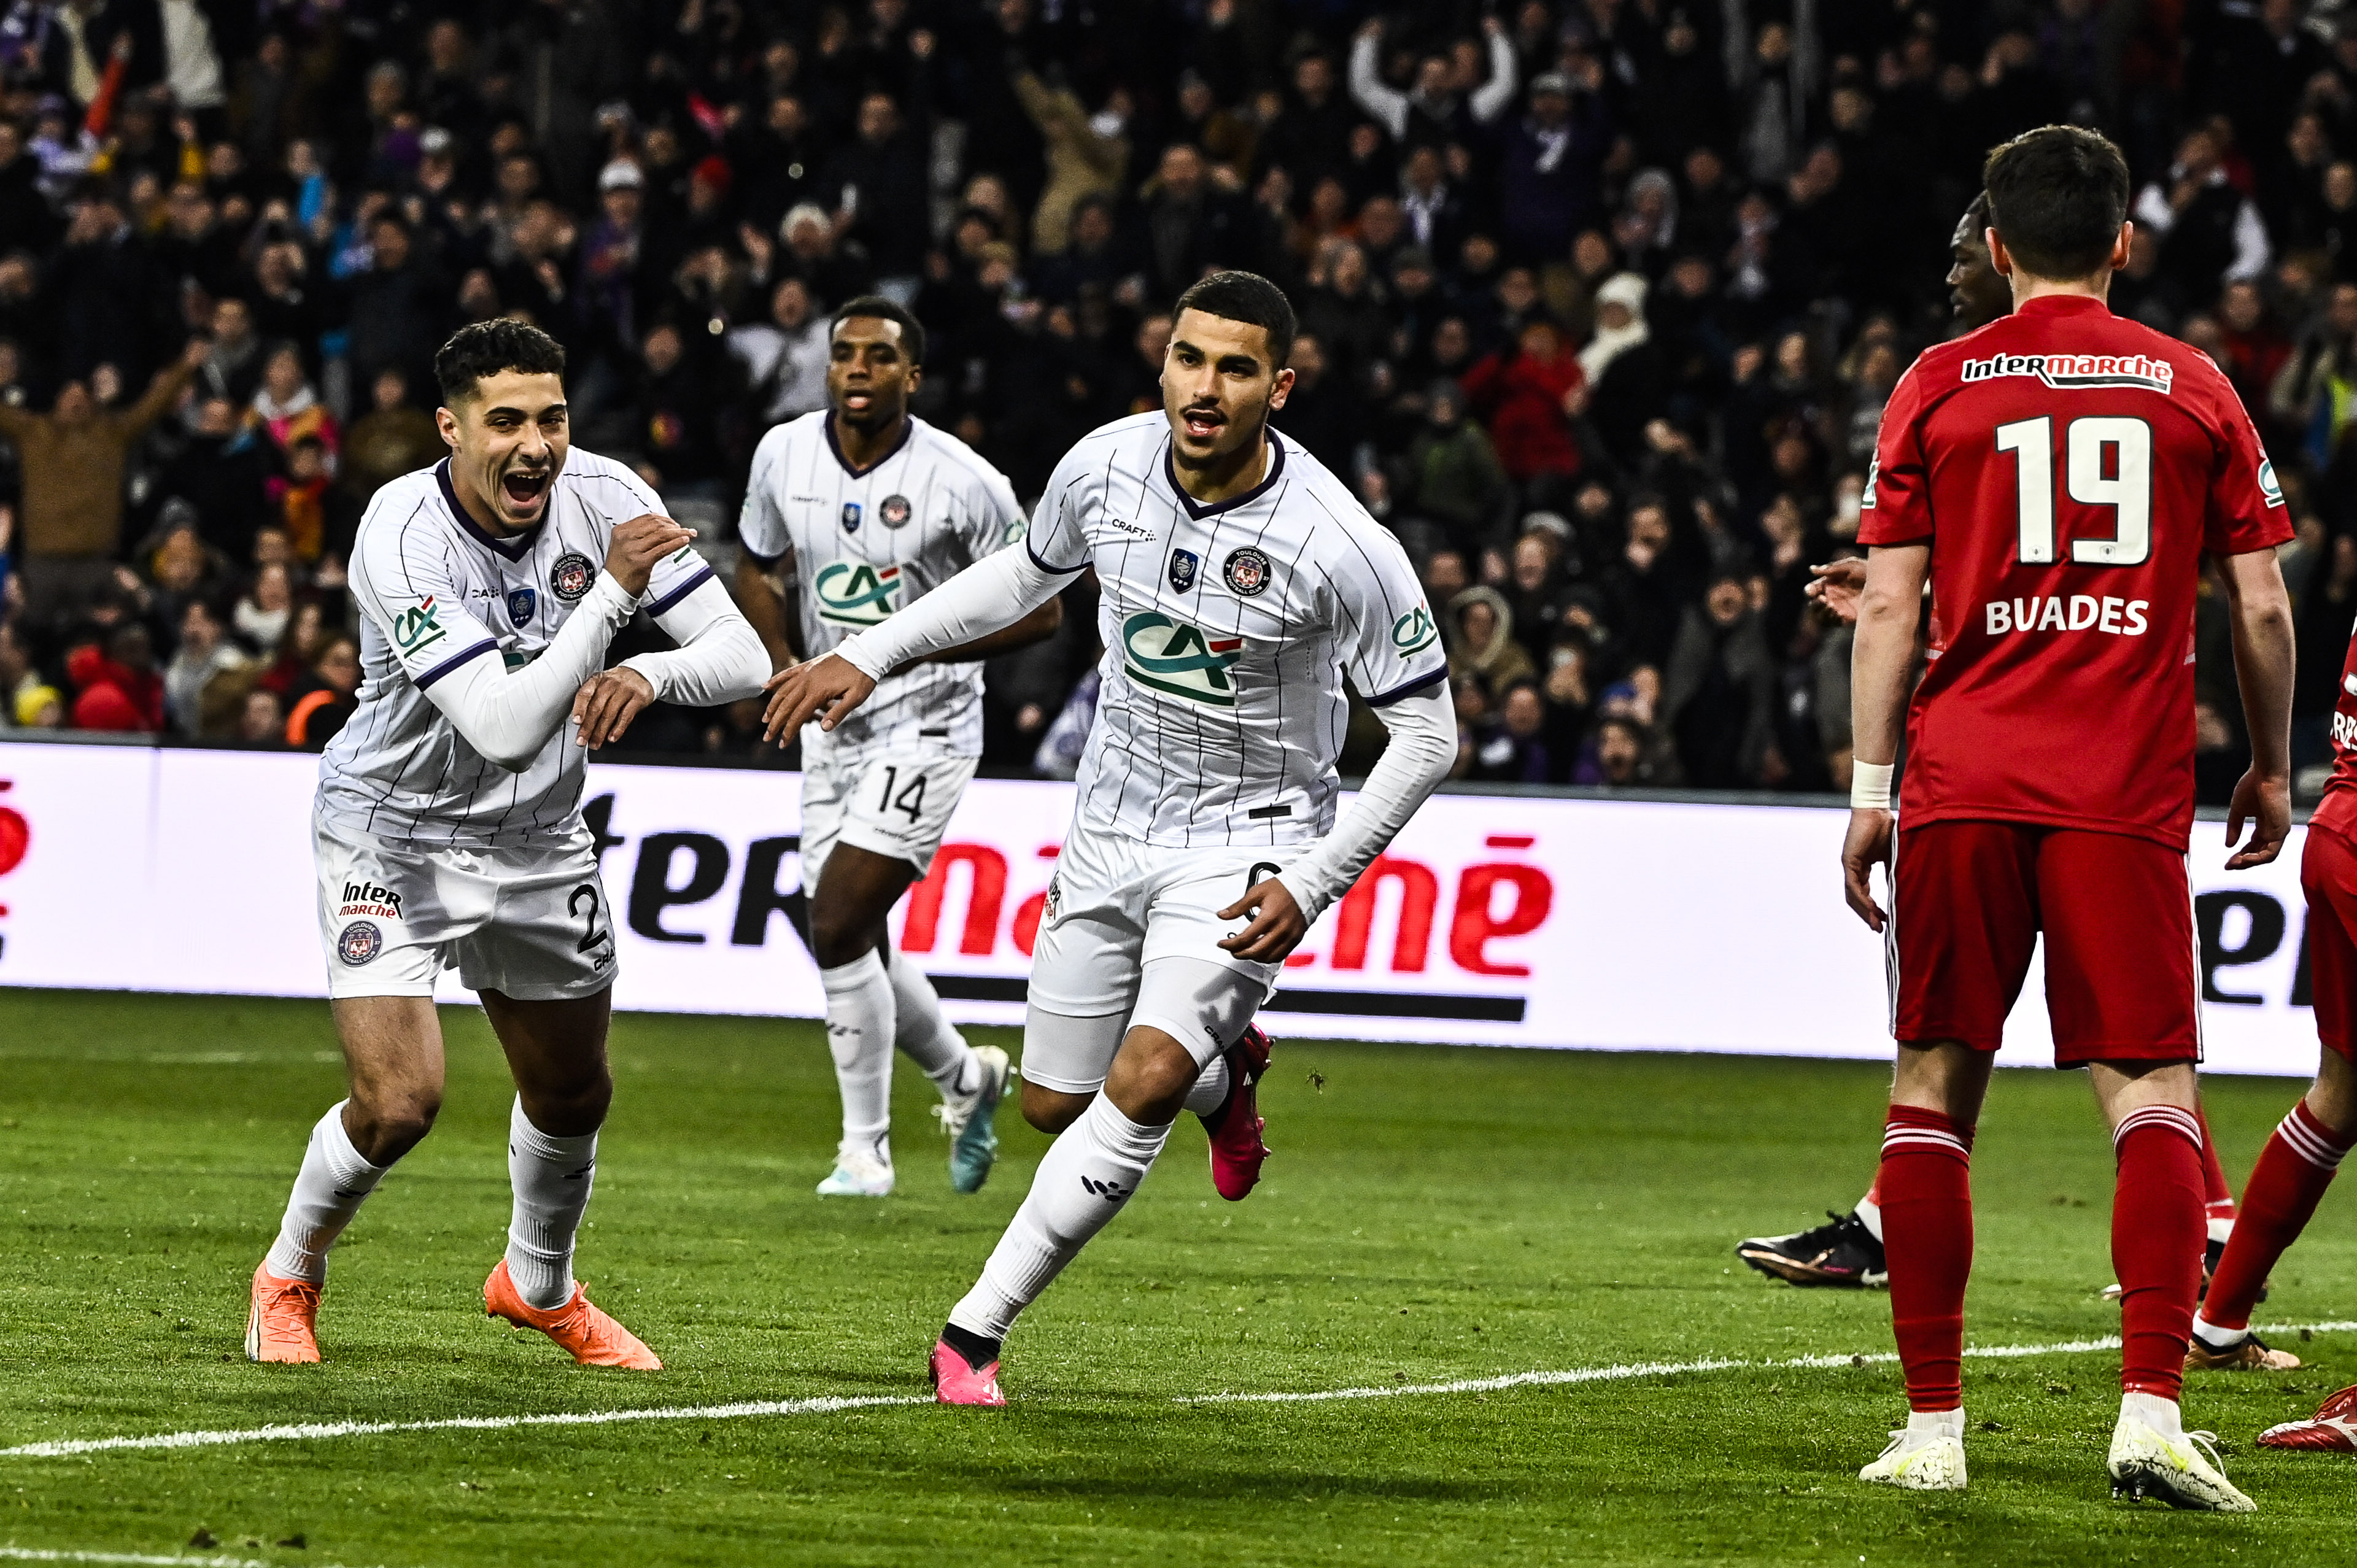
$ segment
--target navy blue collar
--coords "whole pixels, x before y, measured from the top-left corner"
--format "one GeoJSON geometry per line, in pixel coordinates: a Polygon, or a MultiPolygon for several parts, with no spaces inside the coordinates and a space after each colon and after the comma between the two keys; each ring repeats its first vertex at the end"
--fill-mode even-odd
{"type": "MultiPolygon", "coordinates": [[[[487,532],[475,522],[457,496],[449,477],[450,460],[447,457],[436,466],[435,474],[448,509],[459,527],[475,541],[511,562],[522,560],[530,549],[544,521],[511,540],[503,540],[487,532]]],[[[553,505],[554,479],[552,476],[548,505],[553,505]]]]}
{"type": "Polygon", "coordinates": [[[1166,481],[1192,520],[1199,521],[1251,503],[1265,495],[1281,478],[1285,460],[1284,447],[1276,433],[1265,427],[1265,435],[1270,453],[1267,473],[1260,482],[1248,491],[1224,500],[1206,505],[1195,501],[1179,482],[1172,455],[1174,443],[1166,442],[1165,465],[1166,481]]]}
{"type": "Polygon", "coordinates": [[[899,454],[913,436],[915,423],[914,415],[904,415],[903,427],[899,440],[888,450],[865,468],[855,467],[845,455],[837,438],[834,413],[831,408],[823,417],[823,428],[827,443],[833,456],[845,471],[856,478],[864,478],[875,472],[899,454]]]}

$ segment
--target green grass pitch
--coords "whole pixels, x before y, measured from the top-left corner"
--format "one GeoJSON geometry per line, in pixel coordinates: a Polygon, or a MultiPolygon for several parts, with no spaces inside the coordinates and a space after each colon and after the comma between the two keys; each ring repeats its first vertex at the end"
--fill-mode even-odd
{"type": "MultiPolygon", "coordinates": [[[[2227,1437],[2229,1473],[2261,1502],[2255,1519],[2180,1515],[2110,1501],[2100,1466],[2117,1394],[2110,1353],[1967,1362],[1972,1491],[1934,1498],[1860,1487],[1852,1477],[1904,1409],[1894,1366],[1760,1367],[1565,1386],[1300,1404],[1186,1404],[1175,1396],[1401,1384],[1631,1363],[1888,1350],[1887,1299],[1773,1285],[1733,1263],[1732,1240],[1854,1197],[1873,1162],[1886,1074],[1871,1065],[1281,1042],[1265,1101],[1276,1155],[1249,1202],[1217,1201],[1191,1118],[1140,1197],[1027,1318],[1008,1348],[1006,1412],[897,1406],[803,1415],[395,1434],[0,1461],[0,1547],[397,1568],[506,1564],[1867,1563],[2346,1562],[2352,1463],[2255,1452],[2250,1438],[2357,1378],[2357,1334],[2319,1333],[2294,1374],[2195,1379],[2187,1415],[2227,1437]]],[[[501,1145],[511,1090],[479,1013],[450,1011],[451,1090],[439,1129],[385,1184],[338,1252],[321,1326],[323,1367],[254,1368],[240,1355],[248,1275],[271,1234],[308,1125],[340,1090],[325,1006],[317,1004],[0,992],[0,1444],[346,1419],[410,1420],[923,1391],[922,1356],[1024,1191],[1044,1142],[1006,1112],[1003,1165],[978,1197],[950,1194],[920,1078],[902,1068],[896,1106],[901,1193],[879,1203],[816,1199],[834,1136],[832,1076],[814,1025],[624,1015],[613,1035],[619,1090],[579,1267],[599,1299],[665,1356],[660,1375],[585,1369],[480,1315],[479,1282],[500,1253],[508,1202],[501,1145]]],[[[1969,1334],[1975,1344],[2050,1344],[2110,1334],[2107,1142],[2079,1076],[2007,1073],[1995,1088],[1975,1160],[1981,1232],[1969,1334]]],[[[2279,1272],[2266,1321],[2357,1316],[2357,1255],[2343,1195],[2279,1272]]],[[[2210,1118],[2238,1181],[2297,1086],[2229,1078],[2209,1085],[2210,1118]]]]}

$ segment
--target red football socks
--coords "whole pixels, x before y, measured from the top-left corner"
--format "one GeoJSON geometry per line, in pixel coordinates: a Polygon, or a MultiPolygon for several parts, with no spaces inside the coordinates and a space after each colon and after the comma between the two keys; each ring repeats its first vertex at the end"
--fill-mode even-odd
{"type": "Polygon", "coordinates": [[[2222,1221],[2231,1225],[2237,1218],[2236,1201],[2219,1161],[2204,1112],[2198,1107],[2194,1112],[2201,1137],[2201,1155],[2206,1219],[2212,1226],[2222,1221]]]}
{"type": "Polygon", "coordinates": [[[2201,1275],[2204,1229],[2201,1124],[2194,1112],[2179,1107],[2149,1104],[2127,1114],[2114,1131],[2117,1171],[2113,1219],[2113,1257],[2122,1294],[2123,1390],[2177,1401],[2201,1275]]]}
{"type": "Polygon", "coordinates": [[[1974,1237],[1969,1182],[1969,1155],[1975,1129],[1937,1112],[1895,1104],[1889,1110],[1876,1188],[1881,1208],[1894,1330],[1912,1410],[1925,1413],[1960,1408],[1964,1300],[1972,1262],[1974,1237]]]}
{"type": "Polygon", "coordinates": [[[2331,1130],[2311,1113],[2303,1099],[2281,1122],[2264,1148],[2246,1188],[2244,1208],[2212,1279],[2201,1313],[2205,1323],[2220,1328],[2246,1329],[2258,1294],[2279,1257],[2301,1233],[2354,1139],[2331,1130]]]}

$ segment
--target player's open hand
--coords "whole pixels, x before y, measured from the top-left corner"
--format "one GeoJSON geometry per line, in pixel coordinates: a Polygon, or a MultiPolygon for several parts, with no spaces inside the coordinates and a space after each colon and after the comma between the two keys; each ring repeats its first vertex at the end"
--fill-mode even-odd
{"type": "Polygon", "coordinates": [[[2255,771],[2246,771],[2238,782],[2231,798],[2225,837],[2231,850],[2243,839],[2243,824],[2247,817],[2251,824],[2251,836],[2226,861],[2226,868],[2237,870],[2268,864],[2276,858],[2288,836],[2290,815],[2287,780],[2266,779],[2255,771]]]}
{"type": "Polygon", "coordinates": [[[818,660],[795,665],[773,674],[764,686],[771,694],[765,714],[764,737],[784,746],[813,717],[820,717],[823,730],[831,731],[872,693],[876,682],[838,654],[830,653],[818,660]]]}
{"type": "Polygon", "coordinates": [[[1886,914],[1875,901],[1870,881],[1870,868],[1875,865],[1889,865],[1894,820],[1889,811],[1854,807],[1841,855],[1846,904],[1871,929],[1878,933],[1885,929],[1886,914]]]}
{"type": "Polygon", "coordinates": [[[633,598],[645,594],[653,567],[662,559],[687,545],[696,535],[670,519],[652,513],[637,516],[615,527],[604,567],[633,598]]]}
{"type": "Polygon", "coordinates": [[[637,715],[654,701],[654,691],[643,674],[626,667],[619,667],[592,675],[577,693],[571,712],[577,744],[591,749],[619,740],[637,715]]]}
{"type": "Polygon", "coordinates": [[[1856,625],[1859,602],[1866,581],[1866,561],[1853,556],[1811,566],[1812,580],[1804,585],[1804,597],[1840,624],[1856,625]]]}
{"type": "Polygon", "coordinates": [[[1249,961],[1273,964],[1281,962],[1301,941],[1309,925],[1291,893],[1281,881],[1272,877],[1254,885],[1239,901],[1216,913],[1222,921],[1249,917],[1249,925],[1216,944],[1233,957],[1249,961]]]}

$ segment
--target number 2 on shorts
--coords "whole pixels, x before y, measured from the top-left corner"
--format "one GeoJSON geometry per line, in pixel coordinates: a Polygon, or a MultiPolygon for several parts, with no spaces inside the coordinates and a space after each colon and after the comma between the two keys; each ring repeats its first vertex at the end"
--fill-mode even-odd
{"type": "Polygon", "coordinates": [[[608,953],[597,958],[600,967],[610,955],[612,939],[610,929],[600,929],[601,899],[595,884],[582,884],[574,888],[566,900],[568,912],[582,918],[585,933],[576,944],[576,951],[586,956],[591,954],[602,944],[608,948],[608,953]]]}

